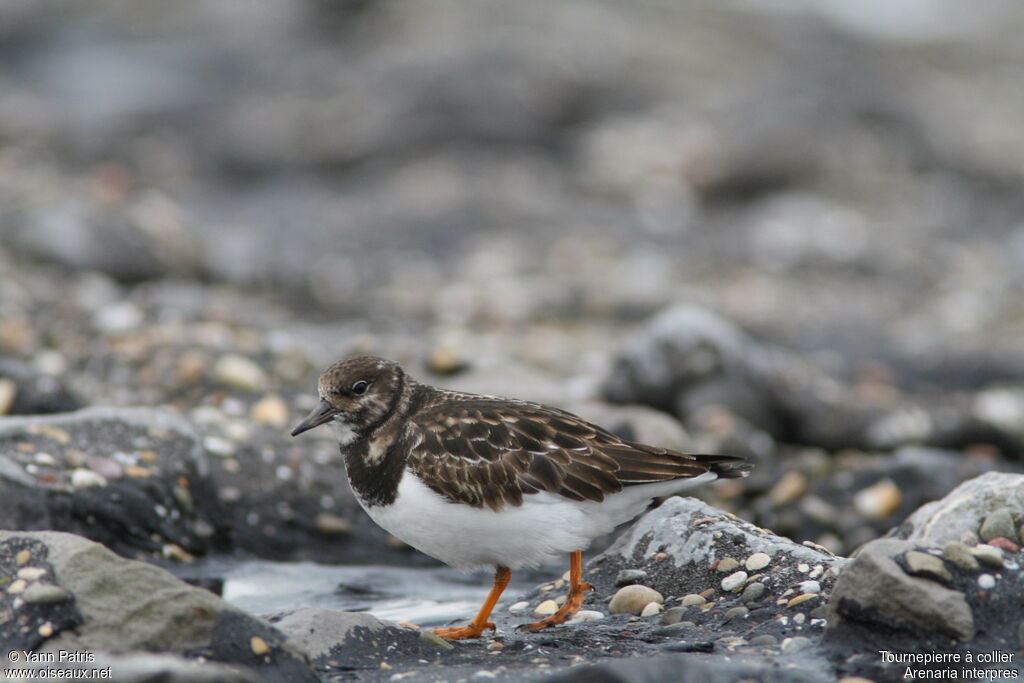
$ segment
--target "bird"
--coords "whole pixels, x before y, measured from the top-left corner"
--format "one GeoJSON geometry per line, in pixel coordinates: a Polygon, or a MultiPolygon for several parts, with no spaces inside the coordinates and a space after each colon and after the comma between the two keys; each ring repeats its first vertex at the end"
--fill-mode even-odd
{"type": "Polygon", "coordinates": [[[496,625],[488,620],[514,570],[549,563],[567,554],[570,563],[568,597],[555,614],[520,627],[534,632],[565,623],[579,611],[591,586],[583,581],[582,554],[593,540],[647,510],[654,500],[715,479],[745,477],[752,467],[740,457],[724,455],[693,455],[630,441],[564,410],[528,401],[452,391],[417,382],[396,362],[372,356],[359,356],[337,361],[318,376],[318,405],[290,432],[293,437],[326,423],[334,428],[354,496],[371,519],[390,534],[423,553],[460,570],[494,569],[493,586],[478,613],[468,625],[435,629],[434,634],[448,640],[476,638],[496,625]]]}

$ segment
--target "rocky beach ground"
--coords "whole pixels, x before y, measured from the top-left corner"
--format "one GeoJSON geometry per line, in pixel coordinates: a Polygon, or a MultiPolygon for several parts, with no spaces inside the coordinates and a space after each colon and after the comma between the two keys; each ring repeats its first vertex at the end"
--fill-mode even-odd
{"type": "MultiPolygon", "coordinates": [[[[14,3],[0,9],[0,531],[0,643],[22,653],[90,652],[121,681],[490,681],[906,681],[906,667],[1011,681],[1024,656],[1024,527],[1024,137],[1019,123],[1023,12],[993,5],[942,24],[908,10],[899,24],[869,13],[690,3],[673,8],[588,2],[547,3],[179,3],[161,8],[106,0],[14,3]],[[431,384],[542,401],[571,410],[629,438],[679,449],[743,455],[756,465],[751,476],[669,500],[587,554],[591,592],[575,622],[539,635],[514,628],[558,607],[564,567],[499,604],[494,635],[449,645],[414,627],[323,607],[251,614],[218,597],[224,581],[189,569],[207,557],[417,567],[433,563],[373,526],[354,501],[330,433],[288,437],[288,428],[313,406],[317,371],[350,352],[390,356],[431,384]],[[955,662],[914,662],[938,652],[955,662]]],[[[23,666],[79,666],[39,660],[23,666]]]]}

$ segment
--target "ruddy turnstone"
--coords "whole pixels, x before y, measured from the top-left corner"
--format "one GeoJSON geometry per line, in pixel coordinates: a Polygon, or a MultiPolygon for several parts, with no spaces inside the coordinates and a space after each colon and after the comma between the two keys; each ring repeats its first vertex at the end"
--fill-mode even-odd
{"type": "Polygon", "coordinates": [[[555,614],[524,628],[534,631],[563,623],[578,611],[590,586],[582,581],[582,553],[592,540],[642,513],[653,500],[714,479],[744,477],[750,468],[741,458],[718,455],[691,455],[625,440],[566,411],[530,402],[439,389],[416,382],[396,363],[376,357],[357,357],[335,363],[318,378],[319,405],[290,433],[294,436],[329,422],[335,429],[352,488],[363,508],[378,525],[418,550],[458,569],[495,568],[494,585],[478,614],[468,626],[437,629],[434,633],[449,640],[477,637],[487,628],[495,628],[487,619],[516,568],[533,567],[568,553],[570,557],[569,597],[555,614]]]}

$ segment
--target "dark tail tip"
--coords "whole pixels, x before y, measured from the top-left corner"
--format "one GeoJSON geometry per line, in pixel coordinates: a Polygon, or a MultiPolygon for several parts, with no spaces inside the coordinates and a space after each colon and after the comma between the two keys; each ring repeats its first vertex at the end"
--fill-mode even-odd
{"type": "Polygon", "coordinates": [[[696,458],[700,461],[710,465],[710,471],[714,472],[720,479],[730,479],[747,477],[755,465],[738,456],[716,455],[697,455],[696,458]]]}

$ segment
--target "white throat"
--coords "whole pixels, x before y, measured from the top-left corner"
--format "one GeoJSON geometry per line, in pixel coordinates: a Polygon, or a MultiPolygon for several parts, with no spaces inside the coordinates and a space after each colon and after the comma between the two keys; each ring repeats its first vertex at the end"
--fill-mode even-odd
{"type": "Polygon", "coordinates": [[[331,420],[331,425],[335,432],[341,448],[345,448],[359,439],[358,434],[352,428],[350,424],[338,416],[331,420]]]}

